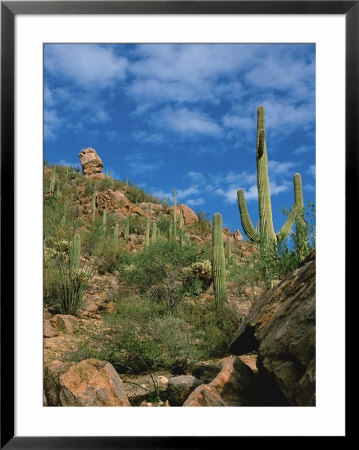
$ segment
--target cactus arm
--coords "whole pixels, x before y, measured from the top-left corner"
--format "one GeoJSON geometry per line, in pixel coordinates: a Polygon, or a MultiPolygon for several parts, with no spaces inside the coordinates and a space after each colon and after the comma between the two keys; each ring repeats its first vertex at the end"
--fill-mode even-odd
{"type": "Polygon", "coordinates": [[[145,243],[145,247],[148,247],[150,242],[150,220],[151,219],[147,218],[146,223],[146,228],[145,243]]]}
{"type": "Polygon", "coordinates": [[[243,229],[246,235],[251,241],[256,243],[260,242],[260,236],[255,230],[248,212],[247,206],[245,200],[244,193],[243,189],[239,189],[237,192],[238,201],[238,205],[240,213],[241,221],[243,229]]]}
{"type": "Polygon", "coordinates": [[[295,221],[297,214],[297,207],[296,203],[294,203],[291,208],[290,212],[286,221],[282,227],[279,231],[276,236],[278,242],[280,242],[286,238],[290,232],[295,221]]]}

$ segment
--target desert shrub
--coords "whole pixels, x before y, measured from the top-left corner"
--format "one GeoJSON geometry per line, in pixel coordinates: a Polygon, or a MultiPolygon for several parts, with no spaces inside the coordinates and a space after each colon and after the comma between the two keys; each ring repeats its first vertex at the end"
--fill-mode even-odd
{"type": "Polygon", "coordinates": [[[208,259],[203,261],[198,261],[193,263],[189,266],[183,268],[184,283],[187,287],[190,293],[197,295],[209,288],[212,282],[212,270],[211,263],[208,259]]]}
{"type": "Polygon", "coordinates": [[[143,294],[148,293],[153,299],[164,303],[168,311],[172,313],[176,305],[184,296],[186,289],[183,279],[183,268],[199,260],[201,256],[196,247],[190,244],[182,245],[174,241],[160,241],[151,244],[149,247],[133,256],[124,258],[119,268],[120,279],[135,288],[138,293],[143,294]]]}

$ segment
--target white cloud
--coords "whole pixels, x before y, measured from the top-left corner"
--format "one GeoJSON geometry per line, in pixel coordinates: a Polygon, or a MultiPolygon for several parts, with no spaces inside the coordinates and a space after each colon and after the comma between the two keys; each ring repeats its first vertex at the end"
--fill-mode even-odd
{"type": "Polygon", "coordinates": [[[81,87],[88,89],[96,89],[107,87],[113,85],[114,81],[124,79],[126,73],[127,61],[125,58],[116,56],[112,47],[106,47],[95,44],[47,44],[45,47],[45,67],[52,75],[63,78],[67,78],[71,80],[81,87]]]}
{"type": "Polygon", "coordinates": [[[222,130],[219,125],[208,116],[208,115],[197,110],[185,108],[175,108],[167,107],[160,111],[153,119],[155,124],[159,127],[185,135],[205,135],[215,137],[222,135],[222,130]]]}
{"type": "Polygon", "coordinates": [[[196,199],[190,199],[186,200],[186,204],[188,204],[190,206],[197,206],[201,205],[205,203],[205,200],[202,198],[198,198],[196,199]]]}
{"type": "Polygon", "coordinates": [[[292,171],[292,168],[296,166],[296,163],[292,162],[279,162],[274,160],[270,160],[269,162],[268,160],[268,169],[269,175],[282,175],[282,174],[290,176],[292,171]]]}
{"type": "Polygon", "coordinates": [[[316,174],[316,167],[315,165],[311,165],[308,170],[307,173],[313,176],[314,178],[316,174]]]}
{"type": "Polygon", "coordinates": [[[45,109],[44,114],[44,135],[45,139],[55,139],[56,137],[55,133],[57,129],[61,126],[62,122],[63,122],[61,118],[59,118],[57,113],[55,110],[51,109],[45,109]]]}

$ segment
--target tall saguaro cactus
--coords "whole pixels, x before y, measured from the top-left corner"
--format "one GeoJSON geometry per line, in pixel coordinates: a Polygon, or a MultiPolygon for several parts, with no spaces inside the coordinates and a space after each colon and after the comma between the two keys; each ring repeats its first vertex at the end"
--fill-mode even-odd
{"type": "Polygon", "coordinates": [[[96,191],[95,191],[92,196],[91,204],[92,212],[92,222],[95,222],[96,214],[96,195],[97,195],[96,191]]]}
{"type": "Polygon", "coordinates": [[[257,110],[257,133],[256,154],[257,176],[260,228],[260,233],[254,228],[248,212],[243,189],[237,190],[238,204],[243,229],[248,238],[253,242],[260,242],[262,238],[267,242],[280,242],[288,235],[294,223],[297,214],[299,197],[301,194],[301,187],[299,188],[296,175],[294,177],[294,184],[295,200],[286,221],[278,233],[275,233],[273,225],[270,193],[268,173],[268,164],[266,143],[265,122],[264,109],[261,105],[257,110]]]}
{"type": "Polygon", "coordinates": [[[225,267],[225,256],[223,244],[222,223],[222,217],[220,213],[215,213],[213,217],[213,224],[212,239],[213,243],[212,250],[212,267],[213,281],[215,300],[216,307],[217,311],[221,309],[227,300],[226,288],[225,267]]]}

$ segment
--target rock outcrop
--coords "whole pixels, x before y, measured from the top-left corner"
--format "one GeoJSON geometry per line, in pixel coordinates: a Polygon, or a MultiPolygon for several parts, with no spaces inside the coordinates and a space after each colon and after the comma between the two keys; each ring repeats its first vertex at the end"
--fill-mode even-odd
{"type": "MultiPolygon", "coordinates": [[[[191,208],[184,204],[181,204],[182,208],[182,212],[183,222],[185,225],[189,225],[193,223],[195,223],[199,220],[197,215],[191,208]]],[[[176,208],[176,213],[178,216],[180,212],[180,208],[178,205],[176,208]]],[[[173,205],[169,208],[169,212],[172,214],[173,209],[173,205]]]]}
{"type": "Polygon", "coordinates": [[[130,406],[122,381],[112,365],[109,362],[93,359],[84,360],[79,363],[65,363],[58,360],[51,361],[45,368],[44,387],[46,402],[48,406],[130,406]]]}
{"type": "Polygon", "coordinates": [[[301,406],[315,406],[315,283],[315,252],[312,252],[300,267],[255,302],[249,314],[244,320],[237,331],[230,347],[232,353],[238,355],[245,354],[254,350],[258,352],[257,364],[259,373],[266,379],[267,386],[272,385],[273,389],[278,389],[290,405],[301,406]]]}
{"type": "Polygon", "coordinates": [[[103,162],[99,156],[93,148],[89,147],[89,148],[84,149],[80,152],[79,156],[83,175],[90,176],[102,174],[103,168],[103,162]]]}
{"type": "Polygon", "coordinates": [[[209,384],[203,384],[196,388],[186,400],[183,406],[241,406],[254,405],[256,402],[255,398],[256,392],[256,377],[253,371],[236,356],[231,356],[226,359],[220,372],[209,384]]]}

